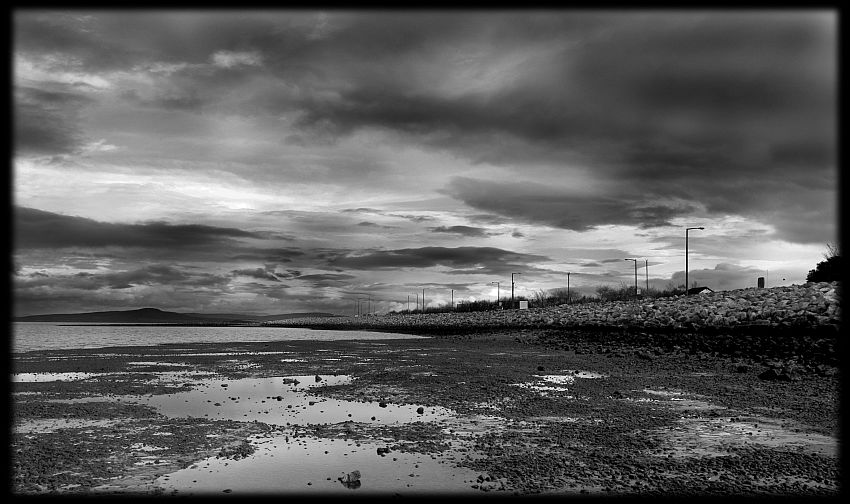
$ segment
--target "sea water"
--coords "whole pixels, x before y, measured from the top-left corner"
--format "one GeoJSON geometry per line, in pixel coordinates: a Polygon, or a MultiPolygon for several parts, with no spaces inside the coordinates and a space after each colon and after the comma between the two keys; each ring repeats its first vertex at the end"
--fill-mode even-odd
{"type": "Polygon", "coordinates": [[[296,328],[235,326],[177,326],[143,325],[87,324],[31,322],[15,322],[13,326],[12,351],[16,353],[41,350],[99,348],[115,346],[145,346],[161,344],[259,342],[305,340],[321,341],[403,339],[422,338],[422,336],[393,333],[296,328]]]}

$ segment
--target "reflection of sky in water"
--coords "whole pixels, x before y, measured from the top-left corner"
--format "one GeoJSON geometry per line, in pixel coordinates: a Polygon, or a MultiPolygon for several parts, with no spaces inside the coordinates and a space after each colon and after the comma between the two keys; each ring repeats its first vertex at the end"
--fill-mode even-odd
{"type": "Polygon", "coordinates": [[[380,407],[378,402],[360,402],[334,399],[310,395],[308,389],[319,386],[346,384],[351,382],[351,377],[346,375],[321,375],[321,381],[316,382],[315,375],[271,378],[250,378],[229,380],[217,379],[197,380],[194,390],[164,395],[127,397],[132,402],[154,406],[161,413],[169,417],[203,417],[216,420],[259,421],[275,425],[339,423],[347,421],[386,424],[435,421],[453,416],[453,411],[441,407],[425,406],[422,414],[417,412],[418,405],[389,404],[385,407],[380,407]],[[298,383],[292,383],[291,379],[297,379],[298,383]]]}
{"type": "Polygon", "coordinates": [[[178,344],[250,342],[303,341],[332,341],[406,339],[422,339],[428,337],[397,333],[383,333],[366,331],[326,330],[314,330],[303,328],[287,328],[244,326],[233,327],[203,326],[113,325],[87,324],[80,325],[55,323],[27,323],[15,322],[13,328],[13,351],[17,353],[38,350],[94,348],[117,346],[140,346],[178,344]]]}
{"type": "Polygon", "coordinates": [[[12,375],[12,382],[42,382],[65,381],[75,381],[82,380],[102,375],[103,373],[68,372],[67,372],[62,373],[17,373],[12,375]]]}
{"type": "Polygon", "coordinates": [[[456,467],[451,455],[391,452],[382,457],[377,454],[377,448],[388,447],[387,443],[306,437],[294,438],[279,434],[273,437],[255,436],[249,440],[258,448],[254,454],[239,460],[209,458],[198,462],[192,466],[158,478],[157,482],[168,494],[176,488],[177,495],[208,494],[220,494],[228,488],[235,495],[293,492],[304,493],[359,495],[372,493],[395,494],[480,492],[471,487],[480,473],[466,468],[456,467]],[[346,488],[337,478],[355,470],[361,473],[361,486],[356,489],[346,488]]]}
{"type": "MultiPolygon", "coordinates": [[[[577,378],[586,379],[598,379],[607,377],[607,375],[590,371],[570,370],[561,370],[563,374],[533,375],[534,381],[514,384],[514,386],[525,388],[539,392],[543,395],[547,395],[550,392],[565,392],[568,390],[566,386],[574,383],[577,378]]],[[[573,398],[571,395],[566,398],[573,398]]]]}
{"type": "Polygon", "coordinates": [[[132,366],[145,366],[168,367],[189,367],[193,365],[183,362],[170,362],[148,361],[137,361],[135,362],[128,362],[127,365],[132,366]]]}

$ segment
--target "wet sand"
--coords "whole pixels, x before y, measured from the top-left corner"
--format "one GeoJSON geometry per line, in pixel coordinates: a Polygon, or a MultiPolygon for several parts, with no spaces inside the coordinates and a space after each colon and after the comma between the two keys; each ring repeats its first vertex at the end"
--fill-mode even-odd
{"type": "Polygon", "coordinates": [[[381,341],[298,341],[255,343],[166,345],[15,354],[13,362],[13,489],[14,493],[193,495],[312,494],[403,495],[435,494],[504,495],[516,494],[837,496],[839,487],[838,428],[839,381],[834,358],[821,351],[806,360],[768,353],[653,343],[645,338],[613,338],[567,331],[516,330],[381,341]],[[786,372],[781,380],[765,373],[768,368],[786,372]]]}

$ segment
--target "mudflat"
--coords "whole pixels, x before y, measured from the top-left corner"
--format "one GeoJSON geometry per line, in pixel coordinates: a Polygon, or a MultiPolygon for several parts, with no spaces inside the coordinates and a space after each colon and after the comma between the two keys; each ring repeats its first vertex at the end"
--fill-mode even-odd
{"type": "MultiPolygon", "coordinates": [[[[190,344],[32,352],[13,355],[12,491],[17,494],[73,494],[228,495],[336,492],[399,495],[446,492],[475,495],[542,494],[641,495],[751,495],[831,496],[839,494],[839,382],[836,359],[830,350],[792,355],[736,348],[653,343],[652,338],[614,337],[599,332],[529,329],[434,335],[430,338],[365,341],[288,341],[261,343],[190,344]]],[[[834,335],[812,336],[806,348],[834,349],[834,335]]]]}

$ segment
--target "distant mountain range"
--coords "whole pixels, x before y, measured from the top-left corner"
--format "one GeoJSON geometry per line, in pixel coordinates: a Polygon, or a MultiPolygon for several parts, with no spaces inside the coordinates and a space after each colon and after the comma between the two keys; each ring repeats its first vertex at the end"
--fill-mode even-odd
{"type": "Polygon", "coordinates": [[[88,323],[180,323],[196,324],[201,323],[252,322],[267,321],[307,317],[332,317],[337,315],[318,312],[271,315],[219,314],[185,313],[169,312],[154,308],[144,308],[135,310],[92,312],[69,314],[49,314],[20,317],[15,317],[13,321],[24,322],[65,322],[88,323]]]}

